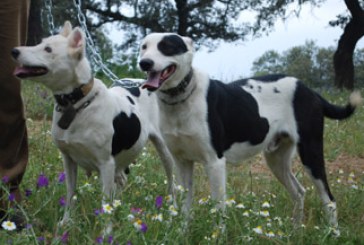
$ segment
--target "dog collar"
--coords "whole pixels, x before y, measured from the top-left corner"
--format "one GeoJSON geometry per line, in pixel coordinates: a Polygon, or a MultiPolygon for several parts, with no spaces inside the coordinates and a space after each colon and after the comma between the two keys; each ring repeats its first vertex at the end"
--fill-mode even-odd
{"type": "Polygon", "coordinates": [[[94,83],[94,79],[92,77],[89,82],[87,84],[83,84],[80,86],[74,89],[71,93],[67,94],[60,94],[54,95],[56,101],[58,105],[64,107],[70,104],[72,104],[72,105],[76,103],[83,98],[90,92],[92,88],[94,83]]]}
{"type": "Polygon", "coordinates": [[[174,97],[185,92],[186,87],[189,85],[192,79],[193,73],[193,69],[190,70],[190,71],[179,84],[175,87],[165,90],[161,90],[161,92],[168,95],[172,97],[174,97]]]}

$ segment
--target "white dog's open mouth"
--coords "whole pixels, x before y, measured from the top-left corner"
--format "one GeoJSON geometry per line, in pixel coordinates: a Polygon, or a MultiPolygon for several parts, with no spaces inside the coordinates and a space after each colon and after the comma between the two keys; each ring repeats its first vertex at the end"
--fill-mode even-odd
{"type": "Polygon", "coordinates": [[[173,64],[164,69],[164,70],[157,72],[159,71],[150,71],[147,73],[148,75],[147,81],[144,83],[143,88],[147,88],[148,90],[153,91],[159,88],[163,83],[165,81],[171,76],[173,75],[176,70],[176,66],[177,65],[173,64]]]}
{"type": "Polygon", "coordinates": [[[45,75],[47,72],[48,74],[48,69],[46,67],[38,66],[19,66],[15,68],[14,75],[20,78],[24,78],[40,76],[45,75]]]}

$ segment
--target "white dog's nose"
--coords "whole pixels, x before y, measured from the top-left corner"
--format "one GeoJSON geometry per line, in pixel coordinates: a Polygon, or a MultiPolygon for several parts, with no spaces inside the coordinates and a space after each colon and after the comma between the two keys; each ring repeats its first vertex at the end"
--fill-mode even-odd
{"type": "Polygon", "coordinates": [[[14,48],[13,48],[11,52],[12,57],[15,59],[17,59],[19,57],[20,53],[20,51],[18,49],[14,48]]]}
{"type": "Polygon", "coordinates": [[[154,61],[150,59],[142,59],[139,63],[140,68],[144,71],[149,71],[153,68],[154,64],[154,61]]]}

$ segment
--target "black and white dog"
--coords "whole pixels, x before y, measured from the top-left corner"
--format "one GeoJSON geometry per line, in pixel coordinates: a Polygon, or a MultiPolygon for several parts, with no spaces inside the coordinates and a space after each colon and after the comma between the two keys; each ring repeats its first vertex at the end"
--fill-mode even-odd
{"type": "Polygon", "coordinates": [[[83,31],[77,27],[73,29],[70,23],[66,22],[60,34],[45,38],[39,45],[32,47],[17,47],[12,50],[12,55],[19,65],[15,71],[15,75],[22,79],[29,79],[43,84],[51,90],[56,100],[56,105],[53,113],[52,136],[55,143],[62,153],[66,175],[68,208],[61,222],[62,225],[69,220],[69,211],[76,186],[78,164],[87,171],[96,171],[100,174],[103,192],[108,200],[112,199],[114,191],[115,183],[121,186],[125,185],[126,179],[125,171],[128,166],[145,146],[148,139],[151,140],[160,156],[166,172],[169,184],[169,192],[173,195],[172,178],[173,158],[165,144],[159,128],[159,117],[158,106],[156,101],[157,97],[149,92],[136,87],[128,90],[119,86],[108,89],[101,80],[96,79],[92,75],[90,64],[86,57],[85,48],[86,44],[83,31]]]}
{"type": "Polygon", "coordinates": [[[227,84],[211,79],[205,74],[192,66],[193,46],[191,39],[170,33],[154,33],[145,37],[140,46],[140,69],[148,73],[148,78],[143,87],[156,92],[161,113],[162,132],[169,148],[174,156],[182,185],[189,190],[183,207],[185,212],[189,211],[192,200],[192,179],[194,162],[203,163],[209,179],[212,197],[223,205],[226,197],[226,162],[237,163],[262,151],[270,169],[291,195],[294,203],[294,218],[297,223],[302,223],[305,191],[291,170],[292,160],[297,149],[303,164],[312,178],[327,211],[330,223],[333,227],[337,227],[337,215],[335,199],[330,191],[324,167],[323,144],[324,117],[335,119],[343,119],[350,116],[361,101],[360,93],[353,93],[348,104],[344,108],[329,103],[319,95],[308,88],[296,78],[282,75],[273,75],[240,80],[227,84]]]}

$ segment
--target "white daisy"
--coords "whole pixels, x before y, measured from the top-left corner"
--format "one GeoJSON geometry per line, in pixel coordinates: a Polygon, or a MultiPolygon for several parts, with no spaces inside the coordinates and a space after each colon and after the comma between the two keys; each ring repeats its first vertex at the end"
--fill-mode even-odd
{"type": "Polygon", "coordinates": [[[2,227],[3,229],[11,231],[16,229],[16,224],[14,222],[7,220],[8,221],[4,221],[2,224],[2,227]]]}
{"type": "Polygon", "coordinates": [[[103,209],[104,213],[111,214],[112,213],[114,209],[113,208],[110,204],[103,204],[103,209]]]}
{"type": "Polygon", "coordinates": [[[258,234],[262,234],[263,232],[262,227],[260,226],[255,227],[257,228],[253,228],[253,231],[258,234]]]}

